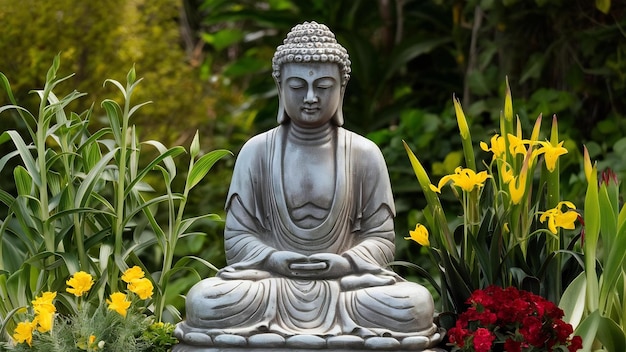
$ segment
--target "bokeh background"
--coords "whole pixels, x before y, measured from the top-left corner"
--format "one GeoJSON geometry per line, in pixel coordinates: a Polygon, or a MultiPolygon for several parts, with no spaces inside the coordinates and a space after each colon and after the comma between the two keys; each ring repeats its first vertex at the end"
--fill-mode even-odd
{"type": "MultiPolygon", "coordinates": [[[[249,137],[276,125],[277,94],[271,75],[271,58],[276,47],[294,24],[313,20],[328,25],[350,53],[353,71],[344,106],[347,128],[373,139],[381,148],[388,163],[397,207],[398,258],[423,264],[417,244],[401,240],[420,217],[425,203],[401,143],[405,139],[434,178],[450,173],[462,162],[462,150],[452,103],[453,94],[461,100],[475,141],[486,140],[497,130],[507,76],[513,94],[514,110],[527,131],[541,113],[546,121],[557,115],[560,135],[570,153],[560,158],[564,198],[575,201],[584,197],[580,156],[583,144],[589,148],[592,159],[601,160],[599,169],[610,165],[623,180],[626,172],[626,2],[612,0],[263,0],[128,0],[84,1],[0,0],[0,70],[8,77],[19,104],[36,108],[37,97],[28,91],[41,88],[54,56],[61,53],[61,75],[75,74],[58,89],[89,93],[71,108],[80,112],[94,105],[94,129],[105,115],[100,105],[104,98],[121,98],[111,85],[102,86],[107,77],[122,81],[133,64],[143,81],[135,94],[136,102],[153,101],[133,118],[142,140],[156,139],[168,146],[189,145],[196,131],[200,132],[202,150],[228,149],[236,153],[249,137]]],[[[235,158],[222,161],[192,193],[187,214],[222,213],[235,158]]],[[[205,236],[181,240],[178,250],[181,254],[195,253],[219,267],[224,265],[221,223],[206,223],[205,236]]],[[[25,130],[17,117],[4,112],[0,117],[0,130],[25,130]]],[[[11,168],[5,167],[0,176],[1,188],[11,190],[11,168]]],[[[0,146],[0,156],[14,147],[8,143],[0,146]]],[[[408,276],[420,280],[409,268],[399,268],[408,276]]],[[[0,105],[9,103],[5,93],[1,92],[0,105]]]]}

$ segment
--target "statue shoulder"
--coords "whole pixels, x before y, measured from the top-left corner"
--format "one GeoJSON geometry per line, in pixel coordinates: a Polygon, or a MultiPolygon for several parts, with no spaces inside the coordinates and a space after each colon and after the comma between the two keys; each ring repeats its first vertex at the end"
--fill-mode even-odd
{"type": "Polygon", "coordinates": [[[351,148],[353,153],[356,153],[356,156],[366,161],[378,164],[379,163],[385,164],[383,155],[378,145],[369,139],[363,136],[348,130],[345,130],[347,135],[351,140],[351,148]]]}
{"type": "Polygon", "coordinates": [[[276,134],[276,129],[271,130],[258,134],[250,138],[242,147],[237,156],[237,163],[248,164],[253,161],[257,161],[263,158],[267,151],[267,147],[268,145],[274,137],[275,132],[276,134]]]}

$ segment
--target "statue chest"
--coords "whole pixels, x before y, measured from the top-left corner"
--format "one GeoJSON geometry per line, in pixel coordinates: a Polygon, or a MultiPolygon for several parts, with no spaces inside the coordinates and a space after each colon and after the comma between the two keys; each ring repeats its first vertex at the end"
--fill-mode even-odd
{"type": "Polygon", "coordinates": [[[331,210],[335,194],[335,186],[338,175],[334,155],[334,149],[330,143],[319,146],[297,146],[288,144],[283,156],[282,175],[283,190],[287,206],[293,219],[305,227],[314,226],[326,217],[331,210]]]}

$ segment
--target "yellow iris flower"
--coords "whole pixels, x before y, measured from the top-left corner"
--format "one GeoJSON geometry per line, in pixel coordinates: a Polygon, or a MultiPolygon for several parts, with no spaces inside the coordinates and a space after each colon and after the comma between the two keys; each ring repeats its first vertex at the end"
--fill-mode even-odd
{"type": "Polygon", "coordinates": [[[15,330],[13,335],[13,339],[18,343],[27,343],[30,347],[32,344],[33,332],[35,328],[36,324],[30,321],[22,321],[24,322],[19,322],[15,330]]]}
{"type": "Polygon", "coordinates": [[[113,310],[115,311],[126,318],[127,310],[130,306],[131,302],[126,300],[126,294],[120,292],[116,292],[111,294],[109,299],[106,300],[109,310],[113,310]]]}
{"type": "Polygon", "coordinates": [[[429,247],[430,245],[428,231],[424,225],[417,223],[414,231],[409,231],[410,237],[403,238],[407,240],[411,239],[423,246],[429,247]]]}
{"type": "Polygon", "coordinates": [[[551,172],[555,171],[557,161],[559,156],[568,153],[568,150],[562,146],[564,141],[560,141],[557,146],[553,146],[550,142],[538,142],[542,147],[538,151],[538,153],[543,153],[547,169],[551,172]]]}
{"type": "Polygon", "coordinates": [[[489,151],[493,153],[493,160],[500,158],[499,159],[505,160],[505,139],[497,134],[493,135],[490,140],[491,148],[484,142],[480,141],[480,146],[482,150],[489,152],[489,151]]]}
{"type": "Polygon", "coordinates": [[[66,291],[73,294],[77,297],[79,297],[88,292],[94,283],[93,279],[91,275],[83,271],[79,271],[74,274],[70,279],[66,281],[68,288],[66,288],[66,291]]]}
{"type": "Polygon", "coordinates": [[[569,209],[576,209],[575,205],[568,201],[560,201],[555,208],[548,210],[541,215],[540,220],[543,224],[547,220],[548,224],[548,228],[553,234],[557,234],[557,228],[560,227],[566,229],[575,229],[575,222],[578,217],[578,212],[569,209]],[[568,210],[564,212],[561,209],[565,206],[568,210]]]}
{"type": "Polygon", "coordinates": [[[451,181],[452,181],[454,185],[460,187],[466,192],[470,192],[476,187],[482,187],[487,178],[492,177],[485,171],[477,173],[473,170],[468,168],[457,167],[454,174],[444,176],[440,180],[437,187],[431,184],[430,189],[435,192],[441,193],[441,188],[446,184],[451,181]]]}
{"type": "Polygon", "coordinates": [[[503,164],[500,170],[501,172],[501,177],[504,184],[508,184],[511,181],[515,179],[514,173],[510,165],[505,163],[506,164],[503,164]]]}
{"type": "Polygon", "coordinates": [[[512,134],[508,134],[507,137],[508,137],[509,145],[509,150],[512,155],[521,154],[525,155],[527,152],[526,145],[530,145],[530,140],[524,139],[521,138],[512,134]]]}

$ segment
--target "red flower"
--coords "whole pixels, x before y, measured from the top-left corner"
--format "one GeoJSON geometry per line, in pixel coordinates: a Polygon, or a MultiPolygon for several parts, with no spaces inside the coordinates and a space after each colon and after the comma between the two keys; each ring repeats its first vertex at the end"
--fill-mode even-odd
{"type": "Polygon", "coordinates": [[[520,352],[522,351],[521,347],[522,343],[520,341],[516,341],[509,338],[509,339],[506,340],[504,344],[504,350],[508,352],[520,352]]]}
{"type": "Polygon", "coordinates": [[[488,329],[484,328],[479,328],[475,331],[473,341],[474,347],[476,352],[489,352],[491,348],[492,343],[495,337],[488,329]]]}
{"type": "Polygon", "coordinates": [[[579,350],[582,346],[582,339],[578,336],[570,337],[573,331],[572,326],[561,319],[564,315],[563,311],[550,301],[526,291],[519,290],[514,287],[501,288],[496,286],[490,286],[482,290],[476,290],[467,301],[469,308],[458,317],[455,327],[449,330],[449,342],[456,350],[484,352],[490,351],[495,343],[506,351],[519,352],[530,350],[538,350],[551,351],[565,347],[571,352],[579,350]]]}
{"type": "Polygon", "coordinates": [[[569,352],[574,352],[580,350],[578,349],[582,349],[582,339],[580,336],[576,335],[577,336],[573,336],[571,340],[569,345],[567,347],[569,352]]]}

